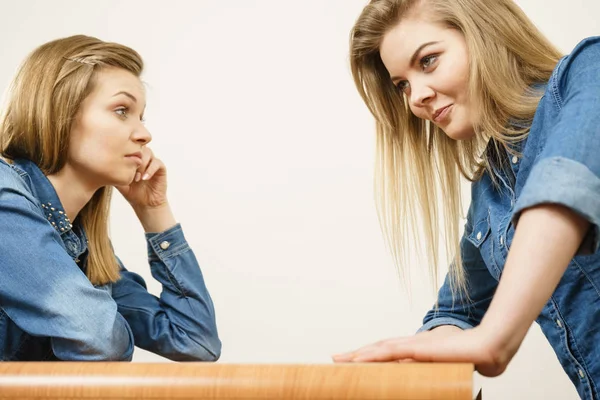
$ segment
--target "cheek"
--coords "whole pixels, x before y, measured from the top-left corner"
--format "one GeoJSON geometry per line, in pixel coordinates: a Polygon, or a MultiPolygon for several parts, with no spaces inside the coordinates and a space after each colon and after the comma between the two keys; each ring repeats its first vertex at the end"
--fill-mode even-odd
{"type": "Polygon", "coordinates": [[[69,156],[72,165],[81,170],[84,170],[94,174],[106,175],[111,174],[116,165],[120,165],[117,156],[119,154],[118,147],[114,139],[100,131],[88,131],[85,136],[78,137],[71,144],[69,151],[69,156]]]}
{"type": "Polygon", "coordinates": [[[415,107],[411,105],[409,105],[409,109],[411,110],[412,114],[421,119],[428,119],[428,116],[425,111],[421,108],[415,107]]]}
{"type": "Polygon", "coordinates": [[[443,92],[456,99],[461,99],[465,97],[468,92],[468,84],[469,78],[468,63],[464,60],[455,60],[455,62],[445,64],[443,69],[439,70],[437,77],[443,92]]]}
{"type": "Polygon", "coordinates": [[[95,159],[106,157],[109,149],[109,142],[99,137],[101,135],[87,135],[81,137],[76,140],[72,141],[70,151],[71,157],[81,162],[91,161],[95,159]]]}
{"type": "Polygon", "coordinates": [[[110,159],[114,154],[118,153],[119,147],[122,147],[123,138],[128,136],[124,128],[118,121],[114,121],[107,117],[101,117],[93,116],[97,118],[90,118],[82,123],[76,131],[72,132],[71,145],[70,153],[75,158],[85,163],[85,157],[90,157],[94,160],[102,159],[103,160],[110,159]]]}

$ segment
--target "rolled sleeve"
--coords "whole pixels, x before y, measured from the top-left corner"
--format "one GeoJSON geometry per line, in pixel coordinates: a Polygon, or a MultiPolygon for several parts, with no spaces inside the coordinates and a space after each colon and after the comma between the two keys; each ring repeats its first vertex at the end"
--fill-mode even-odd
{"type": "Polygon", "coordinates": [[[580,248],[578,253],[596,252],[599,246],[598,229],[600,225],[600,37],[585,40],[576,47],[570,56],[561,63],[555,77],[549,81],[549,101],[557,111],[556,122],[544,132],[543,145],[520,194],[513,212],[512,220],[516,224],[521,214],[525,209],[546,203],[558,204],[569,208],[587,219],[592,225],[580,248]]]}
{"type": "Polygon", "coordinates": [[[521,195],[515,207],[513,219],[516,223],[523,210],[537,205],[549,203],[562,205],[576,212],[587,219],[592,225],[577,254],[595,253],[598,249],[600,244],[598,229],[600,225],[600,178],[584,165],[576,161],[562,157],[551,157],[539,161],[532,170],[521,195]]]}
{"type": "Polygon", "coordinates": [[[464,330],[473,328],[473,325],[466,322],[457,318],[449,317],[438,317],[433,319],[432,319],[425,323],[417,332],[417,333],[425,331],[431,330],[440,326],[447,325],[455,326],[459,328],[464,330]]]}

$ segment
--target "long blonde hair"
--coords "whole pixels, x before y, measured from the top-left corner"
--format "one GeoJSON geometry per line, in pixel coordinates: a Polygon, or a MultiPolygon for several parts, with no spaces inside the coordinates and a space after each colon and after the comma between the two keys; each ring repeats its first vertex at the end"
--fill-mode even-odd
{"type": "MultiPolygon", "coordinates": [[[[77,35],[48,42],[35,49],[23,62],[10,88],[7,106],[0,122],[0,155],[9,160],[19,158],[31,160],[47,175],[54,174],[63,168],[67,160],[71,128],[83,101],[93,89],[97,73],[104,67],[116,67],[124,69],[139,77],[143,69],[143,61],[139,54],[130,48],[116,43],[105,42],[93,37],[77,35]]],[[[87,234],[89,253],[87,264],[87,276],[94,285],[117,281],[119,277],[119,267],[110,243],[108,231],[109,211],[112,187],[103,187],[96,192],[77,217],[87,234]]]]}
{"type": "Polygon", "coordinates": [[[467,293],[466,280],[459,247],[459,226],[462,209],[460,185],[461,175],[471,181],[478,179],[486,170],[491,173],[500,166],[497,161],[503,147],[514,152],[509,143],[523,139],[528,133],[528,128],[516,128],[530,125],[542,94],[532,89],[533,84],[548,81],[561,54],[539,31],[512,0],[372,0],[363,10],[351,31],[350,44],[350,65],[357,89],[376,120],[377,154],[375,187],[380,224],[397,266],[403,271],[409,249],[419,244],[419,227],[423,226],[429,271],[437,287],[438,263],[441,252],[439,239],[442,232],[445,240],[446,257],[455,261],[450,265],[450,281],[453,292],[467,293]],[[468,48],[470,69],[469,92],[472,103],[481,106],[473,140],[453,141],[437,127],[413,115],[405,98],[394,86],[380,56],[379,49],[385,34],[412,12],[419,12],[433,22],[463,33],[468,48]],[[443,199],[443,207],[437,206],[443,199]]]}

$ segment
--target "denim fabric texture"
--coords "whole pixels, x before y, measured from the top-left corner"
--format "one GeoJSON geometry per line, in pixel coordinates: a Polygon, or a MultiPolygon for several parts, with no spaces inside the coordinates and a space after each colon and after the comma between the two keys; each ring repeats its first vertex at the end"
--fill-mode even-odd
{"type": "Polygon", "coordinates": [[[99,286],[92,285],[85,274],[88,246],[86,234],[76,221],[69,221],[52,184],[33,162],[21,159],[9,163],[0,160],[0,361],[43,361],[47,360],[96,361],[130,361],[136,346],[176,361],[214,361],[220,357],[221,345],[217,331],[214,308],[200,268],[179,224],[163,232],[146,234],[149,267],[153,277],[163,285],[160,298],[149,293],[141,276],[127,270],[117,258],[121,268],[121,277],[116,283],[99,286]]]}
{"type": "Polygon", "coordinates": [[[536,321],[553,348],[562,366],[576,387],[582,399],[598,399],[600,383],[600,256],[599,248],[600,204],[600,37],[591,37],[580,42],[569,55],[559,61],[549,81],[540,86],[544,94],[539,104],[527,139],[518,143],[515,148],[522,156],[514,156],[506,151],[511,169],[495,174],[498,185],[494,185],[488,173],[472,184],[471,202],[461,243],[461,249],[471,300],[453,297],[447,277],[438,294],[438,310],[432,309],[426,314],[420,331],[429,330],[441,325],[453,325],[463,329],[468,329],[478,325],[490,304],[505,264],[519,216],[525,209],[542,204],[560,204],[578,213],[591,223],[591,227],[578,252],[571,261],[559,284],[536,321]]]}

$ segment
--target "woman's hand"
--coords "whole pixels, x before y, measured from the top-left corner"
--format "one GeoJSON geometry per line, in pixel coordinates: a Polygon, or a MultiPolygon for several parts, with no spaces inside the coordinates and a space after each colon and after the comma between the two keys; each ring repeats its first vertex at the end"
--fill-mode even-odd
{"type": "Polygon", "coordinates": [[[154,156],[152,151],[148,147],[144,146],[142,150],[142,163],[136,173],[133,181],[130,185],[124,186],[116,186],[119,191],[132,206],[146,232],[161,232],[174,226],[176,222],[169,205],[167,197],[167,179],[166,168],[163,162],[154,156]]]}
{"type": "Polygon", "coordinates": [[[145,146],[142,149],[142,163],[136,173],[133,181],[130,185],[124,186],[117,186],[117,188],[134,209],[159,207],[167,203],[167,179],[166,168],[162,161],[154,156],[152,150],[145,146]]]}
{"type": "Polygon", "coordinates": [[[493,377],[502,374],[517,351],[531,325],[544,307],[590,228],[590,224],[585,218],[563,205],[544,204],[522,211],[500,282],[490,306],[480,324],[475,328],[462,331],[437,331],[441,328],[408,337],[385,340],[345,354],[334,356],[335,362],[383,362],[411,360],[425,362],[471,362],[482,375],[493,377]]]}
{"type": "Polygon", "coordinates": [[[388,339],[366,346],[352,352],[333,356],[334,362],[402,362],[406,361],[429,362],[457,362],[474,363],[477,371],[486,376],[492,377],[502,374],[516,351],[509,351],[494,344],[492,335],[487,334],[479,327],[466,330],[456,329],[442,329],[449,327],[444,326],[430,331],[422,332],[412,336],[388,339]]]}

